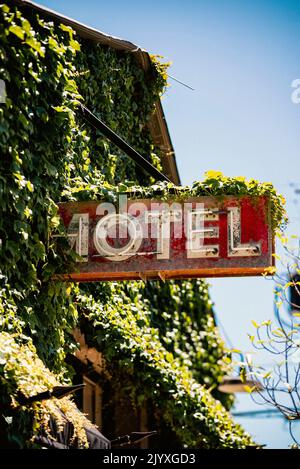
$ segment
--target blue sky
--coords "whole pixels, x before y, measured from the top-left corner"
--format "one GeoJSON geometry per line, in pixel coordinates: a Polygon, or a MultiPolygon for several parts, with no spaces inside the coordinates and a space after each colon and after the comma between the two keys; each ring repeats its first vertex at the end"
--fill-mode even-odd
{"type": "MultiPolygon", "coordinates": [[[[152,53],[160,54],[173,63],[170,74],[193,87],[194,92],[170,80],[170,86],[163,100],[163,104],[176,155],[182,183],[190,184],[196,179],[201,179],[206,171],[211,169],[220,170],[231,176],[243,175],[265,181],[271,181],[287,197],[287,207],[292,223],[289,232],[298,233],[300,226],[300,204],[290,184],[300,187],[299,161],[300,149],[300,105],[291,103],[292,80],[300,77],[299,51],[300,37],[300,2],[287,0],[243,0],[189,0],[181,1],[171,0],[144,2],[134,0],[101,2],[94,0],[77,1],[73,0],[40,0],[40,3],[105,32],[132,41],[152,53]]],[[[234,346],[246,350],[250,350],[246,333],[251,330],[251,319],[261,321],[272,317],[273,285],[261,278],[210,279],[212,296],[216,311],[234,346]]],[[[269,447],[287,447],[290,442],[286,424],[280,419],[239,419],[260,443],[267,443],[269,447]]],[[[236,405],[238,411],[256,408],[248,395],[241,395],[236,405]]]]}

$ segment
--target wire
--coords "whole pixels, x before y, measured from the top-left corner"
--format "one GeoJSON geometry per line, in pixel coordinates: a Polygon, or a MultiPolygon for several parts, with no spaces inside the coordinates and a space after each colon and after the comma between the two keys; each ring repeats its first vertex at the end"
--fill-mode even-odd
{"type": "Polygon", "coordinates": [[[252,418],[264,416],[269,417],[278,417],[283,418],[283,415],[276,409],[267,409],[265,410],[260,410],[246,411],[236,412],[232,412],[232,415],[236,417],[252,417],[252,418]]]}
{"type": "Polygon", "coordinates": [[[195,91],[195,89],[188,85],[183,82],[182,82],[174,77],[168,74],[167,76],[180,84],[181,84],[189,89],[193,91],[195,91]]]}

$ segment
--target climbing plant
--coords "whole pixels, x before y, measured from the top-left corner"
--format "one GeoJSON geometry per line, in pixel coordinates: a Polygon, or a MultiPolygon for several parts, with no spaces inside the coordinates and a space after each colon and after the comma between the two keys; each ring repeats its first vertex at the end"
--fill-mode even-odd
{"type": "MultiPolygon", "coordinates": [[[[97,131],[87,126],[78,111],[78,103],[83,102],[134,147],[160,168],[160,151],[153,145],[148,124],[156,102],[166,85],[165,66],[153,58],[148,72],[142,71],[134,56],[82,39],[68,26],[58,23],[27,8],[23,9],[10,2],[0,6],[0,78],[6,82],[7,101],[0,105],[0,267],[0,331],[0,354],[4,353],[10,370],[0,361],[1,391],[6,400],[16,398],[18,390],[22,390],[21,369],[27,381],[39,368],[38,375],[52,376],[41,382],[45,388],[53,385],[54,379],[63,382],[71,377],[64,358],[77,347],[72,334],[73,328],[79,324],[85,329],[88,341],[104,354],[116,380],[126,379],[133,399],[140,403],[145,399],[151,399],[165,421],[183,444],[205,447],[245,447],[251,440],[231,419],[219,399],[229,408],[231,400],[218,394],[216,386],[228,369],[223,344],[214,323],[212,306],[205,281],[184,281],[165,284],[136,282],[75,285],[53,280],[53,274],[65,272],[75,259],[69,247],[57,214],[57,202],[100,198],[113,199],[120,191],[130,193],[132,197],[175,194],[205,195],[227,193],[271,196],[274,228],[282,222],[283,213],[282,202],[272,186],[211,174],[201,183],[197,183],[191,188],[177,188],[170,184],[157,184],[135,167],[131,160],[111,144],[97,131]],[[18,355],[28,363],[24,369],[21,361],[9,357],[18,355]]],[[[32,409],[34,416],[25,412],[22,429],[13,427],[10,438],[19,440],[19,446],[29,446],[41,408],[48,413],[52,410],[44,403],[32,409]]],[[[26,392],[33,392],[38,383],[33,380],[26,392]]]]}

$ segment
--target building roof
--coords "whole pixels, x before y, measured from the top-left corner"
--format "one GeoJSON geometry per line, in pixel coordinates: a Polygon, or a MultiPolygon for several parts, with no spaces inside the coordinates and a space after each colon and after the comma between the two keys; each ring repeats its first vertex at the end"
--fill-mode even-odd
{"type": "MultiPolygon", "coordinates": [[[[140,47],[128,41],[112,36],[88,26],[37,3],[27,0],[14,0],[17,5],[35,10],[73,28],[81,37],[110,47],[121,51],[133,53],[140,66],[146,71],[150,68],[151,61],[149,53],[140,47]]],[[[160,99],[155,103],[155,111],[152,116],[149,125],[151,134],[155,145],[160,148],[161,152],[163,171],[169,179],[176,184],[180,184],[180,178],[177,167],[174,149],[172,143],[164,113],[160,99]]]]}

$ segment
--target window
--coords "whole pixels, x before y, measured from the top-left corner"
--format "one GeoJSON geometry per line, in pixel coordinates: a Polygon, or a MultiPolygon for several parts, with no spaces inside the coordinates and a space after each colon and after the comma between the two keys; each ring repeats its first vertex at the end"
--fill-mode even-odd
{"type": "Polygon", "coordinates": [[[83,390],[83,413],[86,414],[90,421],[95,424],[101,429],[102,427],[102,391],[101,387],[90,379],[85,376],[83,378],[83,382],[85,386],[83,390]]]}

